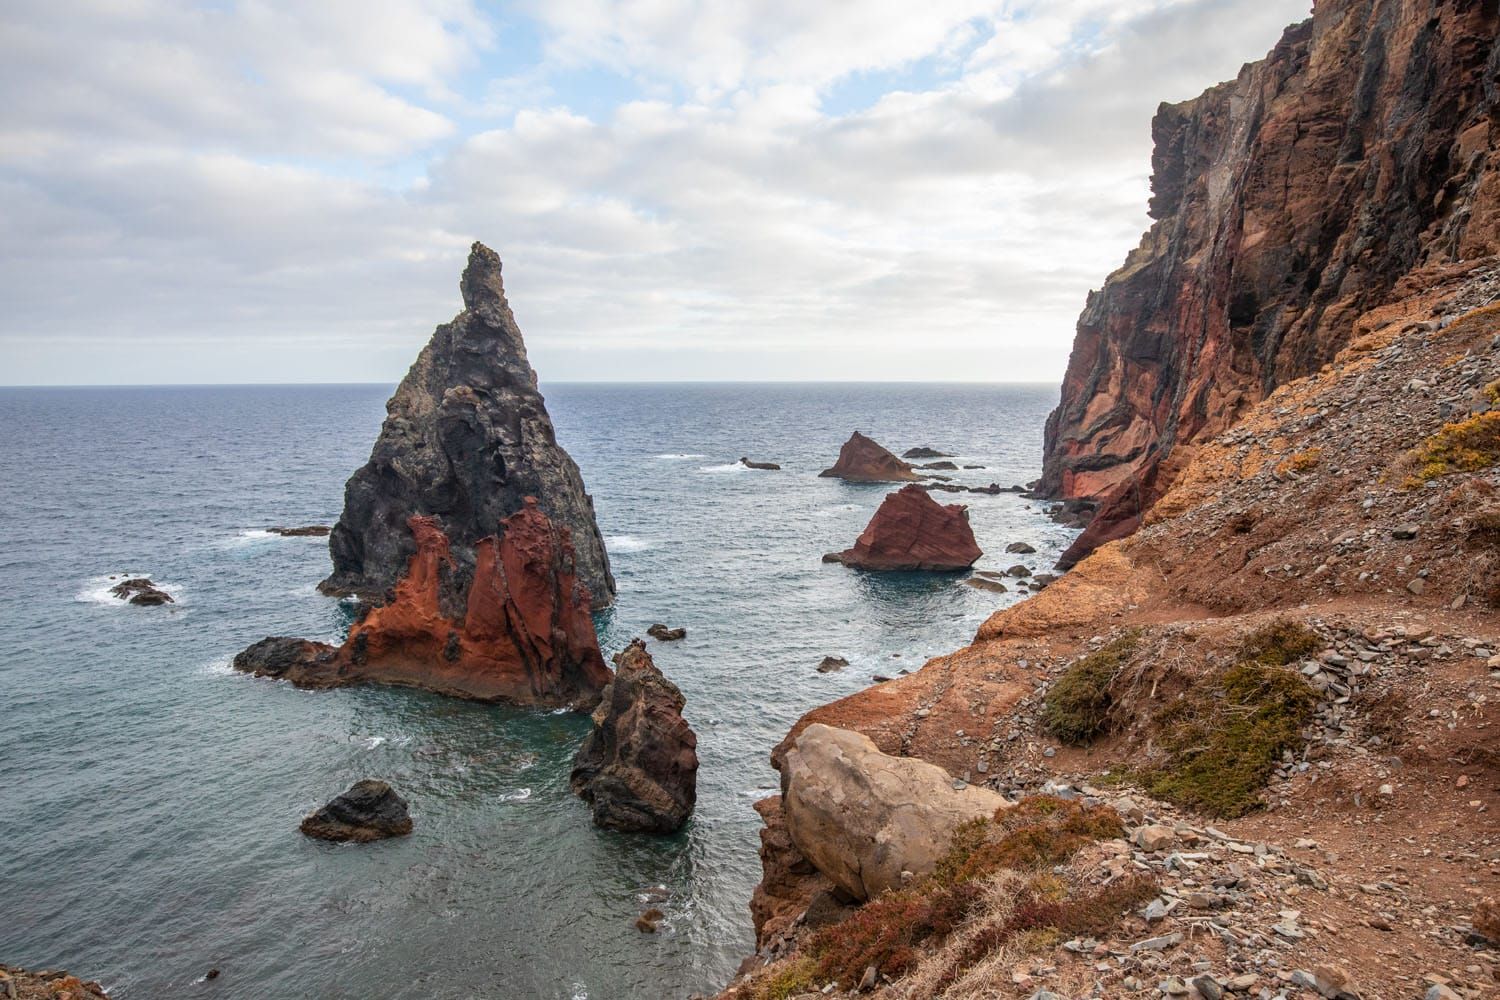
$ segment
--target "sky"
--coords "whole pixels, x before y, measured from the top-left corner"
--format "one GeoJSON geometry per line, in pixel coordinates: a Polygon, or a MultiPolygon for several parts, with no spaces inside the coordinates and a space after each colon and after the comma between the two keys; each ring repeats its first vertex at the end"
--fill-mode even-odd
{"type": "Polygon", "coordinates": [[[396,382],[433,331],[461,308],[457,284],[471,241],[482,240],[501,254],[508,296],[542,380],[891,380],[1060,381],[1084,296],[1121,262],[1146,226],[1151,116],[1159,102],[1186,100],[1264,55],[1286,25],[1308,16],[1309,0],[527,0],[507,4],[455,0],[5,0],[0,32],[0,384],[396,382]]]}

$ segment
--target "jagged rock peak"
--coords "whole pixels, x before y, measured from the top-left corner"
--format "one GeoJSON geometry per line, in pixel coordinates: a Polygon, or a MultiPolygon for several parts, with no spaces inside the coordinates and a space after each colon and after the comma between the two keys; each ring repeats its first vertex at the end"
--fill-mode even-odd
{"type": "Polygon", "coordinates": [[[439,516],[454,552],[450,595],[463,595],[472,572],[476,542],[496,534],[503,520],[523,508],[523,497],[534,496],[547,517],[568,530],[575,553],[577,577],[589,590],[594,608],[608,605],[616,590],[592,505],[577,465],[558,443],[518,327],[505,296],[500,255],[476,241],[459,284],[465,307],[452,321],[438,327],[387,405],[387,416],[367,464],[355,472],[346,486],[344,511],[329,538],[334,570],[321,586],[327,594],[355,594],[378,604],[395,585],[416,549],[407,524],[412,516],[439,516]]]}

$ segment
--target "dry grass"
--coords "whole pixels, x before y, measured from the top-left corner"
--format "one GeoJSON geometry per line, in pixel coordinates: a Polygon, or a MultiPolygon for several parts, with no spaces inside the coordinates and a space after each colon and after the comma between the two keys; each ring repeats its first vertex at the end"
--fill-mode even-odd
{"type": "Polygon", "coordinates": [[[1398,465],[1398,470],[1405,473],[1402,484],[1407,489],[1416,488],[1431,480],[1454,473],[1483,471],[1500,462],[1500,411],[1492,411],[1447,424],[1415,449],[1404,456],[1398,465]]]}

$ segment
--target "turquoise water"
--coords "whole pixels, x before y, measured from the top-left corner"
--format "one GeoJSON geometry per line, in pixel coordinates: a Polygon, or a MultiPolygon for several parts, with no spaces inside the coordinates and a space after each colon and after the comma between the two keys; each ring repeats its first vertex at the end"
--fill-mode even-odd
{"type": "MultiPolygon", "coordinates": [[[[338,516],[344,478],[369,455],[389,386],[0,390],[0,509],[7,511],[0,562],[0,960],[94,976],[123,1000],[175,997],[661,998],[717,989],[754,947],[746,904],[759,874],[756,800],[776,787],[766,754],[801,712],[964,643],[984,617],[1007,600],[938,575],[862,575],[819,559],[851,543],[888,489],[816,478],[856,427],[898,451],[927,444],[988,468],[958,475],[965,483],[1024,482],[1038,475],[1042,421],[1058,395],[1052,386],[850,385],[564,385],[543,386],[560,438],[584,470],[620,586],[618,604],[597,619],[607,654],[657,620],[689,629],[685,642],[651,646],[659,666],[683,689],[700,743],[699,810],[681,835],[653,839],[596,830],[565,780],[587,719],[372,688],[310,693],[228,671],[231,655],[267,633],[337,639],[348,623],[344,606],[314,591],[328,567],[326,540],[268,536],[268,524],[329,523],[338,516]],[[388,779],[412,802],[414,835],[368,846],[334,846],[299,836],[299,817],[362,776],[388,779]],[[102,595],[109,574],[148,573],[179,597],[176,606],[129,608],[102,595]],[[660,934],[640,935],[631,922],[649,904],[668,914],[660,934]],[[733,465],[741,455],[783,463],[783,473],[752,472],[733,465]],[[813,670],[828,653],[852,661],[841,674],[813,670]]],[[[986,567],[1048,566],[1071,536],[1016,495],[939,497],[968,503],[986,567]],[[1020,538],[1038,546],[1036,556],[1006,556],[1003,544],[1020,538]]]]}

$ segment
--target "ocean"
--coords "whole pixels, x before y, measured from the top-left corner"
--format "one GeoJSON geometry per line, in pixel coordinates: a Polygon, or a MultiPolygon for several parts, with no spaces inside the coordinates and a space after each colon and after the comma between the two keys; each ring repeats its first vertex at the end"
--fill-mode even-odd
{"type": "MultiPolygon", "coordinates": [[[[371,687],[312,692],[230,671],[232,655],[267,634],[338,640],[349,623],[348,605],[315,592],[329,567],[326,539],[276,537],[265,527],[336,521],[346,477],[368,458],[391,386],[310,386],[0,389],[0,510],[5,511],[0,566],[0,961],[97,977],[120,1000],[165,998],[679,998],[720,988],[754,947],[747,903],[759,875],[757,800],[778,788],[767,754],[801,713],[966,643],[987,615],[1019,595],[982,592],[942,574],[863,574],[819,559],[852,543],[890,487],[817,478],[855,428],[894,450],[927,444],[985,469],[951,474],[964,484],[1023,483],[1038,476],[1043,420],[1057,398],[1056,386],[916,384],[543,384],[559,439],[584,471],[619,584],[618,603],[595,618],[607,658],[654,621],[687,628],[686,641],[649,645],[659,667],[683,689],[701,760],[696,815],[681,834],[663,838],[599,831],[566,784],[572,755],[590,725],[586,716],[469,703],[414,691],[371,687]],[[413,835],[370,845],[335,846],[300,836],[299,818],[359,778],[387,779],[412,803],[413,835]],[[164,608],[130,607],[106,595],[111,575],[148,574],[178,599],[164,608]],[[652,904],[667,914],[657,935],[636,931],[633,918],[652,904]],[[782,463],[783,472],[753,472],[735,464],[741,456],[782,463]],[[842,673],[815,672],[825,654],[849,659],[842,673]]],[[[967,502],[986,568],[1048,567],[1073,536],[1021,497],[935,494],[943,502],[967,502]],[[1016,539],[1036,546],[1036,555],[1006,555],[1016,539]]]]}

